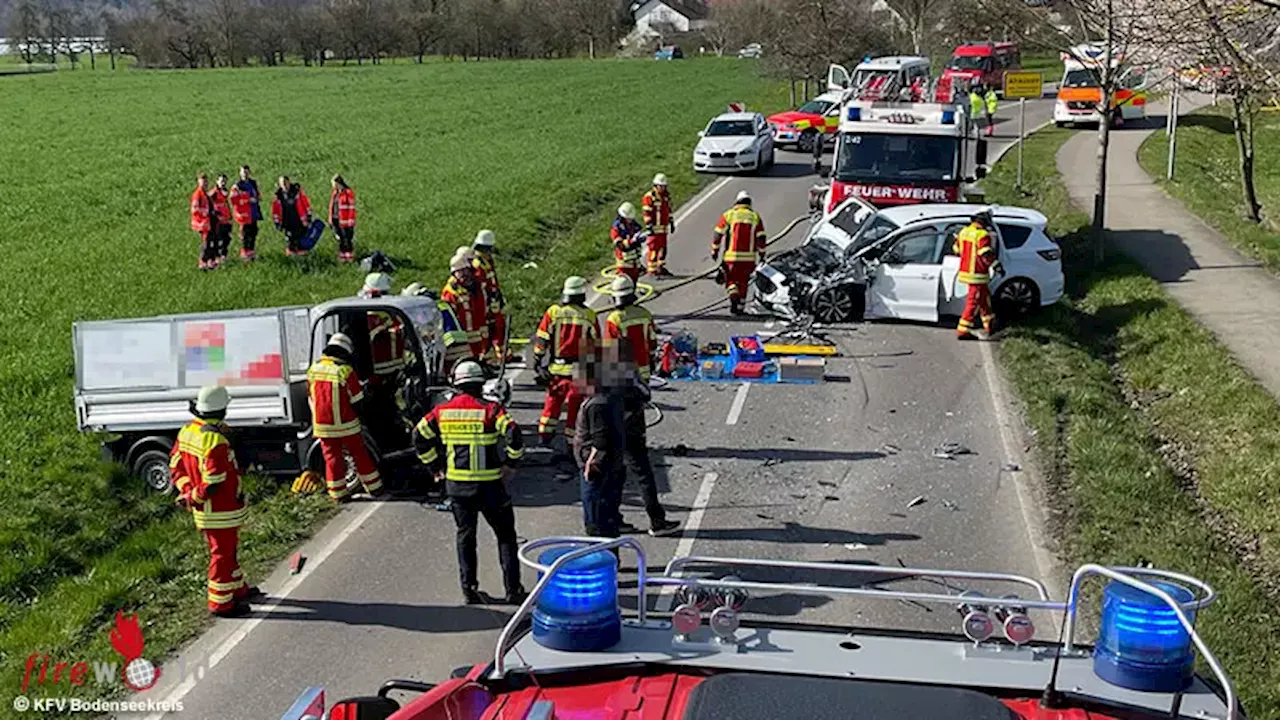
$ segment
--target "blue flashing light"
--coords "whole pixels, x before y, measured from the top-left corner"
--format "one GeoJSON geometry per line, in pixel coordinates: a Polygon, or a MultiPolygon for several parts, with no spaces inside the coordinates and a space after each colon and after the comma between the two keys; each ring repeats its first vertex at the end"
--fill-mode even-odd
{"type": "Polygon", "coordinates": [[[942,113],[941,120],[942,124],[955,124],[955,110],[944,110],[942,113]]]}
{"type": "MultiPolygon", "coordinates": [[[[1176,692],[1189,686],[1193,676],[1194,654],[1189,635],[1180,624],[1173,610],[1153,595],[1113,580],[1104,588],[1099,637],[1094,650],[1094,672],[1100,679],[1117,686],[1146,692],[1176,692]]],[[[1183,607],[1194,599],[1192,592],[1184,587],[1163,580],[1150,583],[1168,594],[1183,607]]],[[[1193,623],[1194,611],[1183,609],[1193,623]]]]}
{"type": "Polygon", "coordinates": [[[861,107],[849,107],[847,111],[846,118],[849,121],[860,121],[861,117],[861,107]]]}
{"type": "MultiPolygon", "coordinates": [[[[618,559],[611,551],[598,551],[571,561],[556,574],[536,602],[532,632],[534,640],[544,647],[571,652],[602,651],[615,645],[621,640],[621,616],[617,594],[618,559]]],[[[562,556],[580,547],[563,546],[546,550],[539,557],[539,564],[549,566],[562,556]]]]}

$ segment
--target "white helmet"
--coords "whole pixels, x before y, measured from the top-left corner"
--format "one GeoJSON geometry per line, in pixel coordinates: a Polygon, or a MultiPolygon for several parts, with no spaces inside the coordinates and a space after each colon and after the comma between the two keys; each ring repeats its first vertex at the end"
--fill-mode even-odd
{"type": "Polygon", "coordinates": [[[564,281],[562,293],[566,296],[585,295],[587,290],[587,282],[585,278],[578,276],[571,276],[564,281]]]}
{"type": "Polygon", "coordinates": [[[454,272],[471,267],[471,258],[461,253],[455,253],[450,262],[450,271],[454,272]]]}
{"type": "Polygon", "coordinates": [[[339,332],[330,336],[327,342],[327,346],[335,346],[341,348],[349,353],[354,353],[354,346],[350,337],[343,333],[339,332]]]}
{"type": "Polygon", "coordinates": [[[482,383],[486,380],[483,369],[478,362],[470,361],[463,361],[454,368],[452,375],[452,382],[454,386],[461,386],[476,383],[482,383]]]}
{"type": "Polygon", "coordinates": [[[481,248],[492,249],[495,245],[496,239],[493,230],[483,229],[478,232],[473,243],[473,248],[481,248]]]}
{"type": "Polygon", "coordinates": [[[388,293],[391,289],[391,279],[387,274],[379,272],[374,272],[367,275],[364,280],[364,289],[371,290],[381,293],[388,293]]]}
{"type": "Polygon", "coordinates": [[[610,287],[611,294],[615,296],[620,296],[631,295],[635,293],[635,284],[627,275],[618,275],[612,281],[610,287]]]}
{"type": "Polygon", "coordinates": [[[631,220],[635,219],[635,206],[630,202],[623,202],[618,209],[618,215],[626,219],[631,220]]]}
{"type": "Polygon", "coordinates": [[[417,281],[413,282],[402,290],[401,295],[406,296],[417,296],[425,293],[426,289],[421,283],[417,281]]]}
{"type": "Polygon", "coordinates": [[[667,176],[663,173],[657,173],[653,179],[653,185],[658,186],[668,186],[668,180],[667,176]]]}
{"type": "Polygon", "coordinates": [[[195,410],[199,413],[205,414],[225,411],[229,404],[229,394],[226,388],[222,386],[205,386],[199,390],[195,404],[195,410]]]}
{"type": "Polygon", "coordinates": [[[735,204],[750,204],[752,200],[750,193],[745,189],[738,192],[735,200],[735,204]]]}

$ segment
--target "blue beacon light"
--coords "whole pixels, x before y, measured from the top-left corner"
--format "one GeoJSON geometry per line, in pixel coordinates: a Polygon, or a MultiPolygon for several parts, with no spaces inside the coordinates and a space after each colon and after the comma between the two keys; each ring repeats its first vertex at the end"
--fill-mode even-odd
{"type": "Polygon", "coordinates": [[[847,110],[846,119],[850,121],[860,121],[861,117],[861,107],[849,107],[847,110]]]}
{"type": "MultiPolygon", "coordinates": [[[[1183,628],[1173,610],[1153,595],[1113,580],[1104,588],[1099,636],[1094,649],[1093,665],[1095,674],[1104,681],[1120,687],[1147,692],[1176,692],[1189,686],[1193,677],[1194,655],[1189,635],[1183,628]]],[[[1182,607],[1189,620],[1195,621],[1195,612],[1186,606],[1195,599],[1191,591],[1179,585],[1164,581],[1153,581],[1153,585],[1167,593],[1182,607]]]]}
{"type": "Polygon", "coordinates": [[[944,110],[941,116],[941,120],[942,124],[955,124],[955,110],[944,110]]]}
{"type": "MultiPolygon", "coordinates": [[[[538,598],[534,612],[532,633],[535,641],[544,647],[571,652],[585,652],[605,650],[617,644],[621,638],[621,612],[618,605],[617,591],[618,559],[611,551],[597,551],[571,561],[552,577],[549,584],[538,598]]],[[[561,557],[580,548],[580,546],[564,546],[546,550],[539,556],[538,563],[548,567],[561,557]]]]}

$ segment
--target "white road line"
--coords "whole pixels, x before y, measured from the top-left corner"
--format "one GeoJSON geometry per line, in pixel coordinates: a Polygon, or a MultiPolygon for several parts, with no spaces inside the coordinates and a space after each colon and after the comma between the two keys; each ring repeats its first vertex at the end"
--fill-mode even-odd
{"type": "MultiPolygon", "coordinates": [[[[702,521],[718,476],[714,471],[705,474],[686,521],[673,557],[683,557],[691,554],[698,530],[702,521]]],[[[662,613],[669,612],[675,600],[674,590],[665,586],[661,591],[655,605],[655,612],[662,613]]]]}
{"type": "MultiPolygon", "coordinates": [[[[271,600],[254,608],[258,616],[246,621],[209,655],[205,663],[206,671],[211,671],[241,642],[261,623],[270,616],[271,611],[277,607],[329,558],[335,550],[368,520],[384,503],[374,502],[367,505],[354,516],[350,523],[333,537],[312,556],[307,558],[306,571],[291,577],[278,592],[272,593],[271,600]]],[[[188,676],[163,699],[162,703],[172,705],[183,699],[197,683],[198,679],[193,674],[188,676]]],[[[161,720],[163,713],[148,715],[144,720],[161,720]]]]}
{"type": "Polygon", "coordinates": [[[986,378],[1003,451],[1007,462],[1015,462],[1021,470],[1008,473],[1014,486],[1035,564],[1041,580],[1048,586],[1052,597],[1063,596],[1055,572],[1057,565],[1047,547],[1044,536],[1045,519],[1038,510],[1035,500],[1023,480],[1025,463],[1013,430],[1013,423],[1008,411],[1009,406],[1005,394],[1002,380],[996,366],[993,352],[989,343],[982,343],[980,347],[986,378]]]}
{"type": "Polygon", "coordinates": [[[735,396],[728,415],[726,419],[726,425],[736,425],[744,407],[747,395],[751,384],[744,381],[738,389],[735,396]]]}

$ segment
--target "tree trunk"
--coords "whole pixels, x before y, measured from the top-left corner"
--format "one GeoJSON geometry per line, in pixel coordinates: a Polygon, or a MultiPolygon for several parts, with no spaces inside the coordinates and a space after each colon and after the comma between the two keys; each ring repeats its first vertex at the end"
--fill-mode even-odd
{"type": "Polygon", "coordinates": [[[589,58],[593,60],[596,59],[595,47],[594,38],[589,36],[588,40],[589,48],[589,58]]]}
{"type": "Polygon", "coordinates": [[[109,53],[111,70],[115,71],[116,67],[116,54],[114,48],[109,49],[109,53]]]}
{"type": "Polygon", "coordinates": [[[1100,116],[1097,152],[1095,187],[1091,232],[1094,249],[1095,261],[1101,263],[1104,258],[1104,231],[1107,185],[1107,165],[1112,115],[1112,104],[1114,75],[1112,65],[1112,50],[1115,40],[1113,3],[1109,1],[1107,5],[1107,19],[1106,46],[1102,69],[1100,116]]]}
{"type": "Polygon", "coordinates": [[[1237,143],[1242,195],[1248,219],[1255,223],[1261,223],[1261,206],[1258,200],[1255,185],[1254,162],[1253,122],[1249,114],[1246,100],[1238,89],[1232,96],[1233,118],[1233,128],[1237,143]]]}
{"type": "Polygon", "coordinates": [[[795,80],[793,76],[789,81],[790,107],[797,107],[796,94],[795,80]]]}
{"type": "Polygon", "coordinates": [[[92,41],[90,41],[88,48],[91,64],[91,70],[96,70],[96,63],[95,52],[92,46],[92,41]]]}

